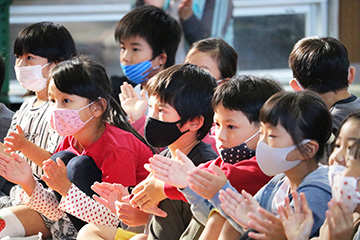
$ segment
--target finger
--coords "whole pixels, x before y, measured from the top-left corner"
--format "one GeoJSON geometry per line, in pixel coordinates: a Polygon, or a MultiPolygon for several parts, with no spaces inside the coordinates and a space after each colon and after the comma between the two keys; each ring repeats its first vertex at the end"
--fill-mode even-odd
{"type": "Polygon", "coordinates": [[[193,170],[188,172],[188,175],[194,178],[198,181],[203,184],[208,184],[209,182],[216,181],[217,177],[214,174],[204,170],[197,168],[196,168],[193,170]]]}
{"type": "Polygon", "coordinates": [[[301,207],[298,194],[297,191],[293,191],[292,193],[294,205],[294,209],[295,213],[299,214],[300,212],[301,214],[301,207]]]}
{"type": "Polygon", "coordinates": [[[266,220],[255,214],[251,212],[248,215],[248,216],[250,219],[248,222],[248,226],[258,231],[259,232],[263,233],[267,233],[270,231],[268,230],[271,226],[271,224],[266,220]]]}
{"type": "Polygon", "coordinates": [[[190,172],[187,178],[188,182],[196,188],[200,188],[204,189],[206,188],[208,183],[210,182],[203,179],[205,178],[203,178],[199,176],[191,175],[190,172]]]}
{"type": "Polygon", "coordinates": [[[287,215],[290,216],[294,214],[294,210],[292,208],[290,204],[290,200],[288,196],[286,196],[284,200],[285,201],[284,205],[286,212],[287,215]]]}
{"type": "Polygon", "coordinates": [[[251,239],[260,240],[270,239],[263,233],[249,232],[248,235],[251,239]]]}
{"type": "Polygon", "coordinates": [[[129,195],[129,193],[127,189],[121,184],[113,184],[114,188],[120,191],[120,193],[122,197],[125,196],[129,195]]]}
{"type": "MultiPolygon", "coordinates": [[[[144,189],[144,183],[142,182],[138,184],[132,191],[133,194],[136,194],[144,189]]],[[[144,182],[146,180],[145,178],[144,182]]]]}
{"type": "Polygon", "coordinates": [[[175,154],[176,158],[182,162],[186,164],[189,163],[187,164],[192,164],[193,166],[193,162],[186,156],[188,155],[186,155],[178,149],[176,149],[175,154]]]}
{"type": "Polygon", "coordinates": [[[137,96],[136,92],[134,96],[132,91],[133,89],[133,88],[130,84],[126,83],[124,83],[124,90],[127,97],[128,98],[132,98],[136,95],[137,96]]]}
{"type": "Polygon", "coordinates": [[[143,88],[140,92],[140,97],[143,101],[147,102],[147,97],[146,92],[143,88]]]}
{"type": "Polygon", "coordinates": [[[57,165],[61,168],[65,168],[66,170],[66,166],[62,160],[58,157],[59,158],[56,158],[57,165]]]}
{"type": "Polygon", "coordinates": [[[248,200],[251,204],[258,204],[257,202],[253,197],[253,196],[244,190],[242,190],[242,194],[244,198],[248,200]]]}
{"type": "Polygon", "coordinates": [[[155,165],[159,167],[167,169],[171,165],[171,161],[175,161],[174,160],[166,157],[155,154],[154,156],[149,158],[149,161],[150,163],[155,165]]]}
{"type": "Polygon", "coordinates": [[[24,132],[23,131],[21,127],[22,126],[16,125],[16,128],[18,133],[23,135],[24,132]]]}
{"type": "Polygon", "coordinates": [[[108,202],[107,200],[103,198],[96,195],[93,195],[93,199],[100,203],[101,204],[105,206],[107,206],[108,202]]]}
{"type": "MultiPolygon", "coordinates": [[[[0,151],[0,159],[8,163],[9,162],[13,160],[14,158],[12,154],[11,153],[11,157],[0,151]]],[[[14,151],[13,153],[15,154],[14,151]]]]}
{"type": "Polygon", "coordinates": [[[288,216],[287,217],[286,211],[284,207],[285,206],[279,205],[278,210],[278,211],[280,218],[283,222],[287,220],[288,216]]]}
{"type": "Polygon", "coordinates": [[[196,193],[202,197],[206,199],[206,191],[204,190],[205,189],[192,184],[189,185],[189,186],[191,190],[192,190],[196,193]]]}
{"type": "Polygon", "coordinates": [[[150,167],[149,165],[151,164],[145,163],[144,166],[145,170],[147,170],[149,172],[153,172],[153,171],[150,167]]]}
{"type": "Polygon", "coordinates": [[[152,213],[157,216],[165,218],[167,215],[167,213],[156,206],[153,206],[152,208],[147,211],[147,212],[152,213]]]}
{"type": "Polygon", "coordinates": [[[215,164],[211,164],[211,169],[215,174],[217,176],[221,176],[221,177],[225,176],[226,177],[225,173],[216,165],[215,164]]]}

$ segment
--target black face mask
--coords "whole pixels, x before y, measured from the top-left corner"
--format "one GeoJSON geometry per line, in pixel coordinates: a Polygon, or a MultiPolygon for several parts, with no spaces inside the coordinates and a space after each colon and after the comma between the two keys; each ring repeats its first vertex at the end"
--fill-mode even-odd
{"type": "Polygon", "coordinates": [[[177,126],[177,125],[182,120],[180,120],[176,122],[165,122],[149,117],[148,117],[145,124],[144,133],[145,138],[150,145],[154,147],[165,147],[173,143],[174,142],[184,134],[188,132],[189,130],[184,131],[186,132],[181,132],[177,126]]]}

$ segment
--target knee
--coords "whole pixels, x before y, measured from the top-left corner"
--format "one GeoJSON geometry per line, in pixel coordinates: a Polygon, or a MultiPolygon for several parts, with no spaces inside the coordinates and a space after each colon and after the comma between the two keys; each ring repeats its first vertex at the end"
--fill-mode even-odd
{"type": "Polygon", "coordinates": [[[101,181],[101,177],[102,175],[101,171],[97,166],[92,158],[88,156],[77,156],[73,158],[69,162],[67,166],[67,174],[70,181],[78,179],[90,179],[93,181],[101,181]]]}
{"type": "Polygon", "coordinates": [[[77,156],[77,155],[69,151],[61,151],[59,152],[58,152],[52,155],[51,158],[52,160],[56,161],[57,158],[59,158],[63,161],[66,166],[70,160],[77,156]]]}

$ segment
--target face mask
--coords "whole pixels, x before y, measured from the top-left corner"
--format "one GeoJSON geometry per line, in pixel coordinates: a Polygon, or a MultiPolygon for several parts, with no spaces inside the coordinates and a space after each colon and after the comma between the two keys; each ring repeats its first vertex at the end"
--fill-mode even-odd
{"type": "Polygon", "coordinates": [[[144,133],[145,138],[150,145],[154,147],[165,147],[173,143],[174,142],[184,134],[188,132],[190,130],[184,131],[186,132],[181,132],[177,126],[177,125],[182,120],[180,120],[176,122],[165,122],[149,117],[146,120],[145,126],[144,133]]]}
{"type": "Polygon", "coordinates": [[[148,76],[150,72],[154,70],[159,68],[161,66],[159,66],[152,68],[151,63],[152,62],[148,60],[137,64],[129,65],[124,65],[120,63],[122,70],[126,77],[131,81],[136,84],[139,84],[149,79],[146,77],[148,76]]]}
{"type": "Polygon", "coordinates": [[[241,161],[244,159],[249,159],[254,156],[255,156],[255,151],[248,148],[247,144],[246,143],[248,142],[256,136],[259,132],[256,132],[255,134],[248,139],[243,143],[239,145],[232,148],[223,149],[219,150],[218,151],[222,160],[227,163],[233,164],[241,161]]]}
{"type": "Polygon", "coordinates": [[[56,108],[52,110],[50,120],[50,127],[54,130],[61,136],[70,136],[76,133],[82,129],[86,123],[90,121],[94,116],[90,117],[87,121],[83,122],[80,117],[80,111],[86,108],[95,102],[92,102],[87,105],[77,110],[75,109],[64,109],[56,108]]]}
{"type": "Polygon", "coordinates": [[[43,66],[39,65],[31,66],[20,67],[14,66],[16,77],[16,78],[24,88],[35,92],[38,92],[44,89],[47,85],[47,79],[43,78],[42,71],[43,68],[50,64],[50,62],[43,66]]]}
{"type": "Polygon", "coordinates": [[[338,165],[333,165],[329,167],[329,181],[332,188],[332,197],[338,201],[342,201],[348,208],[350,212],[353,212],[357,206],[360,202],[360,193],[357,187],[358,178],[346,176],[343,176],[343,170],[345,170],[345,167],[338,165]]]}
{"type": "MultiPolygon", "coordinates": [[[[258,164],[260,168],[265,174],[269,176],[273,176],[277,174],[282,173],[298,165],[302,160],[288,161],[286,159],[288,154],[292,151],[297,148],[295,145],[289,147],[281,148],[275,148],[271,147],[263,141],[259,141],[256,150],[256,156],[258,164]]],[[[311,140],[303,140],[300,144],[305,144],[311,140]]]]}

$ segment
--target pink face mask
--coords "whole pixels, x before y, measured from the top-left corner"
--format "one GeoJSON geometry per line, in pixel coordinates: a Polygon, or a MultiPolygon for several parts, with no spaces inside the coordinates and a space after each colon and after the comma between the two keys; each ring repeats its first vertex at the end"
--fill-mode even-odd
{"type": "Polygon", "coordinates": [[[94,116],[90,117],[87,121],[83,122],[80,117],[80,111],[86,108],[95,102],[92,102],[87,105],[77,110],[75,109],[64,109],[56,108],[51,111],[50,123],[50,127],[60,135],[63,136],[70,136],[76,133],[82,129],[86,123],[90,121],[94,116]]]}

